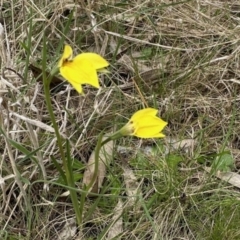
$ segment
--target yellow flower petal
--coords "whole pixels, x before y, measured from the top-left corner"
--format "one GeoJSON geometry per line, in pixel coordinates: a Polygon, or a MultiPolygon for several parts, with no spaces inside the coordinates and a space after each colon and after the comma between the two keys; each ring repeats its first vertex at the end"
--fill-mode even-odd
{"type": "Polygon", "coordinates": [[[60,70],[60,74],[80,93],[82,93],[82,84],[88,84],[93,86],[94,87],[99,88],[99,82],[97,74],[97,70],[102,70],[103,68],[108,66],[109,64],[106,60],[99,55],[95,53],[83,53],[78,55],[74,58],[72,60],[72,48],[68,45],[66,45],[62,56],[58,64],[58,66],[60,70]]]}
{"type": "Polygon", "coordinates": [[[161,138],[165,136],[165,135],[161,133],[161,132],[167,124],[168,123],[164,121],[156,116],[157,112],[157,110],[152,108],[147,108],[142,110],[138,111],[131,117],[129,121],[120,131],[123,135],[131,135],[136,136],[142,138],[161,138]]]}
{"type": "Polygon", "coordinates": [[[165,136],[165,135],[161,133],[153,134],[146,134],[146,131],[145,133],[141,133],[137,132],[137,133],[133,135],[140,138],[164,138],[165,136]]]}
{"type": "Polygon", "coordinates": [[[83,93],[82,86],[81,84],[73,82],[71,82],[71,85],[76,89],[78,93],[83,93]]]}
{"type": "Polygon", "coordinates": [[[72,84],[73,82],[77,84],[89,84],[97,88],[99,88],[99,83],[97,74],[96,70],[92,67],[91,63],[87,61],[79,63],[80,62],[75,62],[75,59],[72,60],[72,61],[64,63],[60,70],[61,75],[72,84]]]}
{"type": "Polygon", "coordinates": [[[73,52],[71,46],[67,45],[65,45],[63,54],[58,64],[58,67],[62,67],[63,64],[66,60],[69,61],[72,59],[73,52]]]}
{"type": "Polygon", "coordinates": [[[167,124],[166,122],[159,118],[154,116],[146,116],[138,120],[138,122],[136,122],[136,127],[134,133],[131,135],[133,135],[144,138],[149,138],[159,136],[159,134],[167,124]]]}
{"type": "Polygon", "coordinates": [[[158,111],[159,110],[157,110],[153,108],[146,108],[138,111],[134,114],[133,115],[130,120],[131,122],[131,120],[134,121],[137,119],[141,119],[140,118],[145,116],[147,115],[152,116],[156,116],[156,115],[158,111]]]}
{"type": "MultiPolygon", "coordinates": [[[[153,124],[145,125],[141,123],[135,130],[135,132],[131,135],[133,135],[144,138],[149,138],[158,136],[162,136],[161,132],[163,129],[167,124],[167,123],[160,119],[158,119],[158,123],[157,124],[153,124]]],[[[149,120],[150,122],[150,119],[149,120]]]]}
{"type": "Polygon", "coordinates": [[[85,61],[86,61],[90,62],[92,66],[95,70],[99,70],[108,66],[109,66],[109,64],[104,58],[99,55],[95,53],[84,53],[77,55],[74,59],[74,61],[78,62],[80,64],[85,61]]]}

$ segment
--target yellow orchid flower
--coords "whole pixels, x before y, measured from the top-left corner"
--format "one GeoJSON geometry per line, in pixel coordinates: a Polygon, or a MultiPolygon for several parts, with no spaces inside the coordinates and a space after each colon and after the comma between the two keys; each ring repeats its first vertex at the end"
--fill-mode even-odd
{"type": "Polygon", "coordinates": [[[147,108],[138,111],[132,116],[127,124],[122,128],[121,128],[119,132],[123,135],[131,135],[136,136],[140,138],[162,138],[166,136],[161,132],[167,124],[168,123],[164,121],[155,115],[159,111],[153,108],[147,108]]]}
{"type": "Polygon", "coordinates": [[[99,82],[97,74],[97,71],[101,71],[104,72],[102,69],[108,66],[109,66],[109,64],[104,58],[99,55],[95,53],[84,53],[80,54],[73,58],[73,53],[72,49],[69,45],[65,45],[63,54],[58,64],[59,70],[60,68],[60,73],[79,93],[83,92],[82,88],[82,84],[88,84],[93,86],[94,87],[99,88],[99,82]]]}

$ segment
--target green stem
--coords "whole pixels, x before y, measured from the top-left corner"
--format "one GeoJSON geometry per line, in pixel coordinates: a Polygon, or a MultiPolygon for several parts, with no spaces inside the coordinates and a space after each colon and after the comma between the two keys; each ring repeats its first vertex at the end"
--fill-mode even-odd
{"type": "MultiPolygon", "coordinates": [[[[122,137],[123,136],[119,130],[112,135],[103,141],[102,140],[103,136],[103,132],[101,132],[98,138],[97,144],[95,148],[95,153],[94,166],[94,170],[93,175],[90,182],[87,186],[84,186],[84,193],[83,191],[81,195],[80,206],[80,210],[83,214],[83,210],[86,199],[86,197],[96,182],[97,180],[98,175],[99,159],[100,161],[99,156],[101,148],[107,143],[107,142],[115,140],[122,137]]],[[[82,217],[83,219],[83,216],[82,217]]]]}
{"type": "Polygon", "coordinates": [[[120,138],[123,137],[123,136],[119,130],[112,135],[107,138],[103,141],[102,142],[103,134],[103,133],[100,134],[98,140],[95,150],[95,163],[93,176],[90,183],[88,185],[86,191],[88,192],[93,186],[96,181],[98,173],[99,160],[99,156],[101,148],[107,143],[110,141],[112,141],[120,138]]]}
{"type": "Polygon", "coordinates": [[[97,144],[95,150],[95,160],[94,171],[93,176],[91,180],[86,189],[87,192],[92,188],[97,179],[98,173],[99,159],[99,155],[101,147],[103,146],[102,143],[103,132],[101,133],[100,133],[97,144]]]}
{"type": "MultiPolygon", "coordinates": [[[[61,157],[66,176],[66,185],[72,187],[69,191],[70,191],[70,195],[76,215],[77,221],[79,226],[81,225],[82,221],[82,215],[80,211],[78,203],[77,194],[75,190],[74,189],[75,185],[71,175],[71,172],[69,171],[68,162],[65,156],[65,153],[63,147],[63,142],[61,136],[59,132],[58,126],[55,119],[51,102],[50,93],[50,83],[53,76],[54,75],[46,76],[46,66],[47,58],[46,39],[44,35],[43,44],[42,65],[43,79],[44,85],[45,99],[47,107],[53,127],[55,131],[56,139],[57,137],[57,142],[61,157]]],[[[55,70],[51,73],[55,74],[56,70],[55,70]]]]}
{"type": "Polygon", "coordinates": [[[80,210],[83,214],[83,210],[86,199],[87,194],[88,196],[89,191],[93,186],[97,179],[98,172],[99,160],[99,155],[100,149],[102,145],[102,141],[103,133],[100,133],[97,144],[95,149],[95,153],[94,172],[92,178],[90,182],[87,186],[84,186],[84,191],[81,195],[80,208],[80,210]]]}

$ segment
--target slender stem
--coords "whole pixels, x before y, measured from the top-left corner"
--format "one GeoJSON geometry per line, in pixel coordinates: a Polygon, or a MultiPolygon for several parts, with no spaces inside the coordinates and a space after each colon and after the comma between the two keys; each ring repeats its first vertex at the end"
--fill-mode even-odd
{"type": "Polygon", "coordinates": [[[47,107],[53,127],[55,131],[56,139],[57,137],[57,142],[59,149],[62,161],[63,161],[64,168],[66,171],[67,167],[67,163],[65,158],[65,154],[63,148],[62,140],[59,131],[58,126],[56,122],[51,103],[50,92],[50,84],[52,76],[52,75],[47,77],[46,74],[46,56],[47,52],[46,47],[46,41],[44,36],[44,41],[42,61],[42,76],[44,85],[45,99],[47,107]]]}
{"type": "Polygon", "coordinates": [[[97,144],[95,150],[95,160],[94,171],[93,176],[90,183],[88,185],[86,191],[88,192],[93,186],[96,181],[98,173],[99,160],[99,156],[101,148],[107,143],[110,141],[115,140],[122,137],[121,133],[119,131],[115,133],[107,138],[103,141],[102,140],[103,136],[103,132],[101,133],[100,133],[97,144]]]}
{"type": "Polygon", "coordinates": [[[83,186],[86,188],[82,189],[85,191],[81,194],[80,206],[80,210],[82,213],[83,215],[83,211],[85,200],[86,202],[86,197],[89,192],[93,186],[97,179],[98,172],[99,160],[99,155],[100,149],[102,145],[102,141],[103,133],[100,133],[97,144],[95,150],[95,157],[94,168],[94,172],[92,178],[90,182],[87,186],[83,186]]]}
{"type": "Polygon", "coordinates": [[[74,175],[72,167],[72,163],[70,153],[70,147],[68,139],[67,141],[66,139],[67,156],[68,162],[67,160],[68,168],[66,172],[68,173],[67,176],[68,186],[73,187],[70,189],[69,190],[72,202],[75,212],[77,220],[79,227],[81,226],[82,222],[82,215],[83,215],[82,211],[81,211],[79,206],[77,193],[75,189],[74,188],[75,186],[74,175]]]}
{"type": "MultiPolygon", "coordinates": [[[[78,203],[77,194],[75,190],[73,189],[75,186],[74,181],[71,175],[71,172],[68,165],[68,161],[71,161],[71,158],[66,159],[65,154],[63,147],[63,142],[61,136],[59,132],[59,129],[55,119],[51,102],[50,93],[50,83],[53,76],[54,75],[51,75],[47,77],[46,74],[46,56],[47,52],[46,47],[46,40],[44,35],[43,46],[42,63],[43,79],[44,85],[45,99],[47,107],[53,127],[54,128],[58,146],[63,164],[63,167],[65,171],[66,177],[66,185],[72,187],[69,191],[70,191],[70,196],[72,201],[76,216],[79,227],[80,226],[82,222],[82,215],[80,211],[78,203]]],[[[52,72],[55,73],[55,71],[52,72]]]]}
{"type": "Polygon", "coordinates": [[[104,132],[100,133],[97,144],[95,150],[95,159],[94,172],[91,180],[86,189],[87,192],[92,188],[97,179],[98,173],[99,160],[99,156],[100,150],[102,146],[102,141],[103,133],[104,132]]]}

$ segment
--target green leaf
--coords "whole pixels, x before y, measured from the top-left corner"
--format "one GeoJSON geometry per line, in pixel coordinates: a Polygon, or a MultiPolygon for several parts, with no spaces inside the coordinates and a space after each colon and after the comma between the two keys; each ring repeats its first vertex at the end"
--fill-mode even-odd
{"type": "Polygon", "coordinates": [[[224,152],[222,153],[217,156],[216,157],[213,162],[212,167],[214,170],[215,171],[221,171],[226,172],[231,171],[232,168],[234,168],[234,160],[231,154],[229,153],[231,152],[224,152]]]}
{"type": "Polygon", "coordinates": [[[179,163],[180,162],[182,161],[182,157],[180,155],[174,154],[169,154],[166,159],[166,161],[168,165],[168,167],[172,169],[172,170],[176,170],[179,163]]]}

